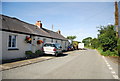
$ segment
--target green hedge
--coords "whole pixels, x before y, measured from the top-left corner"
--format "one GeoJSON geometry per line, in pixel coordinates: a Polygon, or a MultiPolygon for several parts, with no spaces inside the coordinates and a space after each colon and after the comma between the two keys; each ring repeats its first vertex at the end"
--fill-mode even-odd
{"type": "Polygon", "coordinates": [[[115,50],[113,51],[108,50],[104,52],[102,49],[102,48],[99,47],[97,50],[99,51],[101,55],[108,56],[118,56],[118,51],[115,50]]]}
{"type": "Polygon", "coordinates": [[[42,56],[43,54],[44,53],[40,50],[36,50],[35,54],[37,55],[35,56],[42,56]]]}
{"type": "Polygon", "coordinates": [[[26,58],[30,58],[34,57],[33,52],[31,51],[25,51],[26,58]]]}
{"type": "Polygon", "coordinates": [[[36,52],[34,53],[31,51],[25,51],[26,58],[33,58],[38,57],[43,55],[43,52],[40,50],[36,50],[36,52]]]}
{"type": "Polygon", "coordinates": [[[120,56],[120,39],[119,37],[117,44],[117,48],[119,56],[120,56]]]}

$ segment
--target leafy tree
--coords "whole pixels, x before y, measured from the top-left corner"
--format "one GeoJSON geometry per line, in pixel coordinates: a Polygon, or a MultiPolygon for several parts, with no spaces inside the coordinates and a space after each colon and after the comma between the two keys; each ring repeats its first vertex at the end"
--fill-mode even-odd
{"type": "Polygon", "coordinates": [[[84,39],[81,41],[85,44],[83,45],[90,47],[91,45],[91,43],[92,37],[88,37],[84,39]]]}
{"type": "Polygon", "coordinates": [[[113,51],[117,46],[117,40],[115,34],[116,36],[116,32],[114,30],[114,26],[113,25],[109,25],[107,26],[100,26],[98,32],[99,32],[98,36],[98,40],[103,50],[103,51],[107,51],[108,50],[113,51]]]}
{"type": "Polygon", "coordinates": [[[67,36],[67,39],[71,40],[71,44],[73,40],[76,39],[76,36],[67,36]]]}
{"type": "Polygon", "coordinates": [[[98,48],[99,47],[99,43],[97,38],[95,38],[91,40],[91,47],[94,48],[98,48]]]}

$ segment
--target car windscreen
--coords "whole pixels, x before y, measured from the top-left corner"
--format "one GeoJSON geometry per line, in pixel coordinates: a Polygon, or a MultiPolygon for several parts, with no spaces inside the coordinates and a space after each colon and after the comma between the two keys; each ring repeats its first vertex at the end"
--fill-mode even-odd
{"type": "Polygon", "coordinates": [[[44,47],[55,47],[55,45],[53,44],[45,44],[44,47]]]}
{"type": "Polygon", "coordinates": [[[56,44],[54,45],[58,48],[60,48],[61,45],[60,44],[56,44]]]}

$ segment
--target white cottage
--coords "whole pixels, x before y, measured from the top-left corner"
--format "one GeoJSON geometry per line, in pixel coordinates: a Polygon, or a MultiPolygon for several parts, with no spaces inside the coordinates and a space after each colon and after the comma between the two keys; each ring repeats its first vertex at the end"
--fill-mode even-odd
{"type": "Polygon", "coordinates": [[[67,50],[67,47],[69,43],[67,39],[61,35],[60,31],[56,32],[46,29],[43,26],[42,28],[42,24],[41,21],[37,21],[36,24],[37,25],[30,24],[20,20],[16,18],[6,16],[2,15],[0,15],[0,23],[2,20],[2,29],[0,26],[0,32],[2,31],[2,58],[3,60],[10,59],[20,58],[25,57],[25,51],[30,50],[33,52],[34,52],[39,49],[41,49],[44,43],[49,42],[53,42],[60,43],[62,46],[63,50],[67,50]],[[27,38],[25,37],[31,38],[32,43],[26,43],[25,39],[27,38]],[[44,42],[41,44],[37,44],[38,39],[39,40],[41,40],[44,42]]]}

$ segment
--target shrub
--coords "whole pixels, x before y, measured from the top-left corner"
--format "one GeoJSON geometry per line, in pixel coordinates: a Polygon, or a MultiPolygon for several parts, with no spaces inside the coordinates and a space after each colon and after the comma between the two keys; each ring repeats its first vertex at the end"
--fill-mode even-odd
{"type": "Polygon", "coordinates": [[[118,56],[118,52],[116,51],[112,51],[108,50],[106,51],[101,53],[102,55],[107,56],[118,56]]]}
{"type": "Polygon", "coordinates": [[[25,54],[27,58],[32,58],[33,56],[33,55],[32,51],[25,51],[25,54]]]}
{"type": "Polygon", "coordinates": [[[117,42],[117,48],[119,56],[120,56],[120,37],[117,42]]]}
{"type": "Polygon", "coordinates": [[[43,54],[44,53],[40,50],[36,50],[35,54],[38,58],[38,56],[42,56],[43,54]]]}
{"type": "Polygon", "coordinates": [[[118,56],[118,51],[114,50],[112,51],[108,50],[104,52],[102,49],[103,48],[98,47],[100,48],[97,48],[101,55],[108,56],[118,56]]]}

